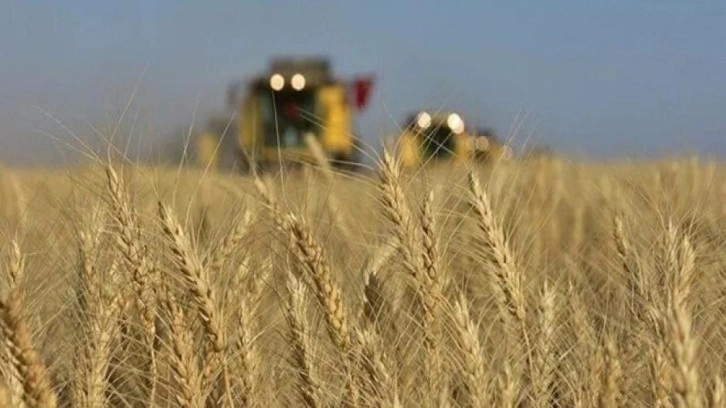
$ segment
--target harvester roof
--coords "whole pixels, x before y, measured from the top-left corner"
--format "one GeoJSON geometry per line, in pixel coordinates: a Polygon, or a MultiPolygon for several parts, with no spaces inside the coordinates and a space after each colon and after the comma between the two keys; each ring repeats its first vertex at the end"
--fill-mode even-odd
{"type": "Polygon", "coordinates": [[[463,133],[465,129],[465,123],[462,117],[458,113],[452,112],[434,112],[430,113],[426,111],[420,111],[408,117],[409,124],[412,128],[421,130],[430,128],[447,127],[453,132],[457,134],[463,133]]]}
{"type": "Polygon", "coordinates": [[[329,60],[325,58],[276,58],[271,61],[269,71],[269,75],[273,75],[278,74],[285,78],[291,78],[296,75],[302,75],[305,79],[305,83],[309,86],[317,86],[329,83],[332,79],[330,64],[329,60]]]}

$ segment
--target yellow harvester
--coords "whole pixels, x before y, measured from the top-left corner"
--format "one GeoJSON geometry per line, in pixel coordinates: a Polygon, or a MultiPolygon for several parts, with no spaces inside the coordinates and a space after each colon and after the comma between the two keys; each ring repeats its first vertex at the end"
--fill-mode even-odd
{"type": "MultiPolygon", "coordinates": [[[[257,77],[245,84],[230,87],[229,102],[237,111],[236,137],[243,167],[264,167],[271,164],[296,163],[315,160],[308,139],[311,135],[334,165],[355,164],[358,160],[358,143],[353,133],[353,115],[365,106],[373,80],[363,78],[350,83],[335,79],[331,74],[329,62],[325,59],[309,58],[304,59],[279,59],[273,60],[267,73],[257,77]]],[[[214,163],[211,158],[200,158],[201,162],[214,163]]]]}
{"type": "Polygon", "coordinates": [[[397,149],[402,165],[407,168],[416,168],[428,163],[447,162],[463,162],[473,160],[483,161],[507,159],[512,158],[512,151],[508,146],[500,144],[490,132],[471,132],[462,118],[458,113],[434,114],[423,111],[409,117],[407,126],[398,139],[397,149]]]}

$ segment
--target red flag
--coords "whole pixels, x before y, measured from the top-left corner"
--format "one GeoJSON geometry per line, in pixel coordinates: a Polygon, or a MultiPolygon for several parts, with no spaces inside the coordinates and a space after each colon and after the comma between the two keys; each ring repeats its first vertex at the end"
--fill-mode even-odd
{"type": "Polygon", "coordinates": [[[356,108],[360,110],[364,109],[368,103],[373,85],[374,80],[373,76],[365,76],[357,77],[354,81],[355,92],[354,95],[355,99],[354,103],[356,108]]]}

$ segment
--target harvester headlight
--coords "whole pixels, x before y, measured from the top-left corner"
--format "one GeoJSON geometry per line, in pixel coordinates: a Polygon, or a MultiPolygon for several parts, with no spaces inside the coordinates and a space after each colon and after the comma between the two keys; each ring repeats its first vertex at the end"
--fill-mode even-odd
{"type": "Polygon", "coordinates": [[[431,116],[427,113],[426,112],[422,112],[417,116],[416,125],[420,128],[424,129],[428,128],[431,124],[432,120],[431,116]]]}
{"type": "Polygon", "coordinates": [[[271,76],[270,80],[270,84],[271,88],[275,91],[279,91],[282,90],[285,84],[285,80],[283,76],[280,74],[276,73],[271,76]]]}
{"type": "Polygon", "coordinates": [[[453,133],[458,134],[462,133],[464,130],[464,123],[461,117],[455,113],[451,113],[447,118],[447,125],[453,133]]]}
{"type": "Polygon", "coordinates": [[[303,90],[306,84],[306,80],[304,76],[301,74],[297,73],[292,76],[291,80],[291,84],[293,88],[297,91],[299,91],[303,90]]]}

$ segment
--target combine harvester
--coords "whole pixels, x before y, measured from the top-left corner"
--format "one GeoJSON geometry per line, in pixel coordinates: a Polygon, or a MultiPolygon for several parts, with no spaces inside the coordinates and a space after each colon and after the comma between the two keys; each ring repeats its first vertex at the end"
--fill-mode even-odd
{"type": "Polygon", "coordinates": [[[486,162],[511,159],[513,155],[510,147],[500,143],[494,135],[488,131],[471,132],[467,129],[467,125],[463,119],[458,113],[452,112],[444,114],[433,114],[422,111],[409,117],[408,124],[398,138],[396,150],[401,163],[404,168],[414,169],[428,164],[466,162],[475,161],[486,162]]]}
{"type": "MultiPolygon", "coordinates": [[[[315,149],[319,148],[334,167],[353,168],[359,161],[359,142],[354,135],[353,122],[355,114],[366,107],[373,84],[372,78],[363,76],[348,82],[334,78],[331,73],[329,60],[322,58],[306,58],[302,59],[282,58],[271,61],[268,72],[249,81],[235,84],[229,88],[228,105],[237,112],[236,125],[232,126],[239,152],[236,162],[245,171],[316,161],[315,149]]],[[[208,129],[197,139],[198,157],[199,164],[206,167],[217,166],[221,134],[218,126],[216,130],[208,129]]]]}

